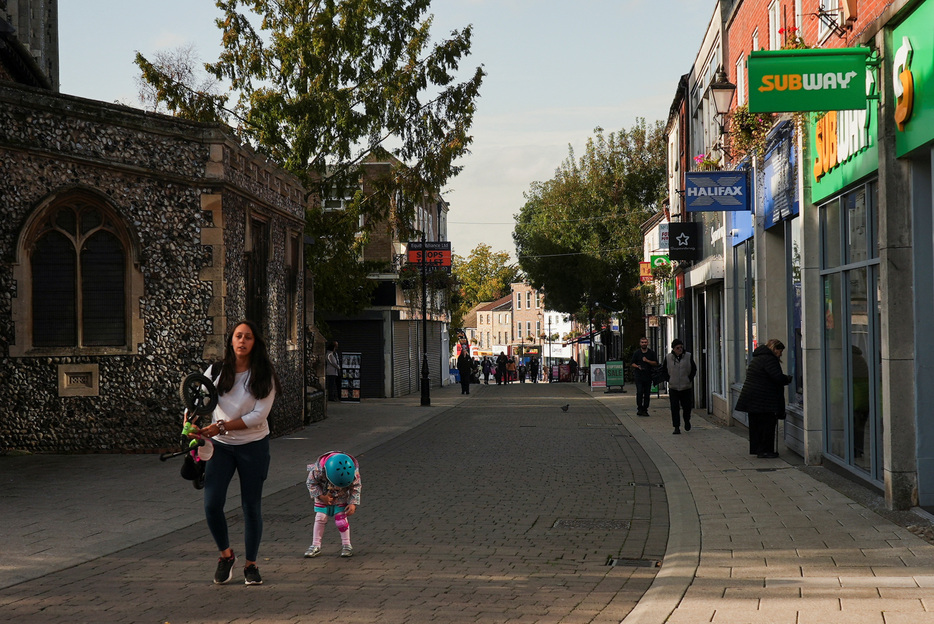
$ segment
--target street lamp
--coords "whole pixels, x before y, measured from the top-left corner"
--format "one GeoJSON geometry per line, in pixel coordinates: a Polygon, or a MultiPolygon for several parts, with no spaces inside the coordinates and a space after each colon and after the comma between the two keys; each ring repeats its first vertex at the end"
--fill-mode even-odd
{"type": "Polygon", "coordinates": [[[425,227],[423,224],[422,239],[421,270],[422,295],[423,360],[421,374],[421,397],[420,406],[430,406],[430,383],[428,355],[427,296],[427,268],[426,261],[427,251],[425,227]]]}
{"type": "Polygon", "coordinates": [[[724,128],[724,117],[729,113],[734,94],[736,90],[736,85],[730,82],[721,64],[718,68],[713,80],[708,86],[706,94],[713,103],[714,111],[719,123],[719,135],[715,146],[725,153],[727,153],[722,143],[722,137],[725,133],[724,128]]]}

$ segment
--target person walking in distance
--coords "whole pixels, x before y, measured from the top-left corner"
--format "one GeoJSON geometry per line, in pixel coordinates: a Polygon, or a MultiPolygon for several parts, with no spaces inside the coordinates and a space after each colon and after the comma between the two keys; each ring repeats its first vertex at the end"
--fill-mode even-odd
{"type": "Polygon", "coordinates": [[[204,507],[208,528],[221,554],[214,576],[214,584],[224,584],[232,579],[236,558],[229,542],[227,518],[224,510],[228,487],[236,471],[239,478],[244,531],[246,564],[244,568],[245,585],[263,584],[256,564],[263,527],[261,508],[263,486],[270,464],[270,430],[267,420],[277,394],[281,392],[278,377],[268,356],[266,346],[256,325],[250,321],[242,321],[228,334],[224,360],[220,366],[212,365],[205,374],[213,380],[218,392],[218,402],[210,424],[190,434],[213,438],[215,452],[205,468],[204,507]]]}
{"type": "Polygon", "coordinates": [[[658,366],[658,357],[653,350],[649,349],[647,337],[641,337],[640,346],[633,354],[631,366],[634,370],[634,379],[636,387],[637,411],[638,416],[649,417],[648,411],[652,382],[652,375],[653,367],[658,366]]]}
{"type": "Polygon", "coordinates": [[[492,362],[488,356],[485,356],[482,361],[481,367],[484,380],[484,385],[488,385],[490,375],[493,369],[493,365],[492,362]]]}
{"type": "Polygon", "coordinates": [[[508,359],[504,352],[501,351],[500,355],[496,358],[496,382],[498,386],[502,383],[506,383],[506,374],[507,372],[506,367],[508,359]]]}
{"type": "Polygon", "coordinates": [[[690,352],[685,351],[683,342],[679,339],[674,339],[671,344],[671,350],[665,357],[663,363],[663,378],[667,380],[673,427],[673,434],[679,434],[683,414],[683,423],[685,431],[691,431],[691,409],[693,401],[693,380],[698,370],[690,352]]]}
{"type": "Polygon", "coordinates": [[[326,344],[326,379],[327,401],[338,401],[340,398],[341,365],[337,350],[339,345],[337,341],[333,341],[326,344]]]}
{"type": "Polygon", "coordinates": [[[775,446],[775,434],[778,420],[785,418],[785,386],[791,382],[792,377],[783,373],[780,359],[786,346],[780,340],[770,339],[765,345],[761,345],[754,350],[752,358],[747,368],[745,380],[735,409],[748,414],[750,454],[755,454],[759,458],[774,458],[778,456],[775,446]]]}
{"type": "Polygon", "coordinates": [[[470,348],[468,343],[465,341],[460,344],[460,350],[456,363],[459,374],[462,391],[462,394],[470,394],[469,388],[473,371],[473,362],[470,355],[470,348]]]}

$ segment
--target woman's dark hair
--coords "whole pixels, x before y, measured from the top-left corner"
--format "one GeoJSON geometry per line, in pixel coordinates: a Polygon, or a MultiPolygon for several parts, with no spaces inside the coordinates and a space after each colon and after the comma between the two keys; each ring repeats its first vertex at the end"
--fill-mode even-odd
{"type": "Polygon", "coordinates": [[[786,346],[778,339],[770,339],[765,345],[770,349],[778,349],[784,351],[786,346]]]}
{"type": "Polygon", "coordinates": [[[236,356],[233,350],[232,343],[233,334],[239,325],[248,325],[254,337],[254,345],[250,355],[250,373],[249,388],[252,395],[258,399],[262,399],[269,395],[274,388],[277,394],[281,392],[279,380],[272,363],[269,358],[266,345],[256,324],[248,320],[241,320],[234,324],[228,333],[226,339],[225,355],[220,377],[217,386],[218,393],[222,395],[229,391],[233,386],[235,375],[236,356]]]}

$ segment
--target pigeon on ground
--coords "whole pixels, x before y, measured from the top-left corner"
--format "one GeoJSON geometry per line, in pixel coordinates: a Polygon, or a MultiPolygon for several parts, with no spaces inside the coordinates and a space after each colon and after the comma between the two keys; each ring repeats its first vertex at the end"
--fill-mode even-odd
{"type": "Polygon", "coordinates": [[[561,406],[561,410],[564,412],[567,412],[569,408],[569,404],[564,404],[566,405],[561,406]]]}

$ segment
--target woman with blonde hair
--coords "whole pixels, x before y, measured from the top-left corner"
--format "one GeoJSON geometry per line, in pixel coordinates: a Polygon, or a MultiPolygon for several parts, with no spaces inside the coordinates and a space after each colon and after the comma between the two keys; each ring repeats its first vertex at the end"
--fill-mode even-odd
{"type": "Polygon", "coordinates": [[[748,416],[750,452],[760,458],[774,458],[778,456],[775,446],[775,433],[778,420],[785,418],[785,386],[791,382],[792,377],[783,373],[781,366],[781,356],[786,346],[778,339],[770,339],[767,343],[756,348],[747,369],[744,383],[735,410],[746,412],[748,416]]]}

